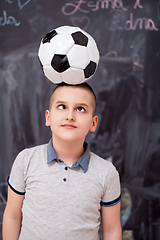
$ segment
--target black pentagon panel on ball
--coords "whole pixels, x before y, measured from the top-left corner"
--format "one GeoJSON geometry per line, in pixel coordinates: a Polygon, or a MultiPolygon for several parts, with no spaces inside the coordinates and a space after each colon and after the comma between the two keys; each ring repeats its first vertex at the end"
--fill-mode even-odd
{"type": "Polygon", "coordinates": [[[61,73],[68,69],[70,67],[67,56],[66,55],[56,54],[55,54],[52,60],[51,65],[57,72],[61,73]]]}
{"type": "Polygon", "coordinates": [[[51,32],[47,33],[45,37],[43,38],[42,42],[45,43],[50,42],[50,41],[53,37],[57,35],[57,34],[56,30],[52,30],[51,32]]]}
{"type": "Polygon", "coordinates": [[[85,79],[86,78],[88,78],[92,76],[95,72],[97,65],[95,62],[90,61],[90,62],[84,70],[85,79]]]}
{"type": "Polygon", "coordinates": [[[79,31],[71,34],[73,39],[74,39],[75,43],[76,44],[84,46],[87,46],[88,42],[88,37],[83,34],[83,33],[79,31]]]}

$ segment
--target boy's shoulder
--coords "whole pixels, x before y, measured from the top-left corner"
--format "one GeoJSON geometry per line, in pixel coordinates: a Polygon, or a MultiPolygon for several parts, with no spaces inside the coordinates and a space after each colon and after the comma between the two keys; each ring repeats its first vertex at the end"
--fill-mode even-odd
{"type": "Polygon", "coordinates": [[[116,169],[112,162],[109,161],[109,158],[105,159],[96,154],[92,152],[90,152],[90,167],[97,170],[98,171],[107,173],[106,172],[106,171],[108,172],[113,171],[117,170],[116,169]]]}
{"type": "Polygon", "coordinates": [[[48,144],[46,143],[47,144],[43,144],[30,147],[24,149],[18,154],[30,154],[35,153],[40,151],[44,151],[47,147],[48,144]]]}
{"type": "Polygon", "coordinates": [[[116,168],[113,164],[113,163],[108,160],[110,159],[104,159],[101,157],[91,152],[90,154],[91,154],[89,166],[87,171],[89,176],[94,177],[98,183],[104,187],[107,186],[113,186],[113,184],[114,182],[116,187],[117,185],[119,189],[119,174],[116,168]]]}
{"type": "Polygon", "coordinates": [[[90,152],[91,160],[92,162],[99,165],[100,164],[104,166],[112,166],[113,165],[112,162],[109,161],[110,157],[106,159],[105,159],[98,155],[92,152],[90,152]]]}
{"type": "Polygon", "coordinates": [[[27,148],[26,148],[19,152],[15,160],[15,162],[21,162],[24,164],[22,165],[27,165],[30,161],[34,159],[35,162],[36,158],[38,160],[40,158],[46,158],[47,154],[47,144],[44,144],[35,146],[27,148]]]}

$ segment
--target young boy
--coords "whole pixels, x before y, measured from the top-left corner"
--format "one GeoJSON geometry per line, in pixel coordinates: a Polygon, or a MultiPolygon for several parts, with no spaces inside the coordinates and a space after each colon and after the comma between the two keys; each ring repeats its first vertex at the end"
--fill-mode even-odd
{"type": "Polygon", "coordinates": [[[50,126],[52,133],[52,138],[48,144],[26,149],[19,153],[13,165],[8,182],[8,198],[3,220],[3,240],[67,240],[98,240],[99,219],[101,213],[103,236],[103,240],[121,240],[120,209],[120,191],[119,176],[114,166],[109,162],[104,160],[91,152],[85,140],[86,135],[89,131],[94,132],[96,129],[98,118],[95,114],[96,106],[96,98],[91,88],[86,82],[82,84],[73,86],[62,84],[56,87],[51,97],[49,108],[46,112],[46,126],[50,126]]]}

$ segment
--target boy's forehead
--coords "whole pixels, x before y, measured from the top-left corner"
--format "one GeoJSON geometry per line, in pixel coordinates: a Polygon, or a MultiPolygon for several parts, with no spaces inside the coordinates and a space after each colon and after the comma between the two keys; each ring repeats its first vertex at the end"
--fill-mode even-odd
{"type": "Polygon", "coordinates": [[[53,93],[52,98],[53,96],[53,100],[63,100],[63,98],[71,99],[75,99],[75,101],[82,100],[84,99],[84,101],[90,101],[92,96],[91,97],[91,93],[87,90],[79,87],[73,86],[60,86],[58,87],[57,87],[53,93]]]}

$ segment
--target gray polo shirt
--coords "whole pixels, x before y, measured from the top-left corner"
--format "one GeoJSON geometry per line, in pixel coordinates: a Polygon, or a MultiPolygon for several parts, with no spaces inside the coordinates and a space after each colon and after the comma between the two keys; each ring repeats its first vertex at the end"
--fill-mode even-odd
{"type": "Polygon", "coordinates": [[[103,159],[91,152],[86,144],[84,146],[86,150],[82,157],[75,162],[72,166],[67,166],[62,160],[57,158],[56,154],[52,146],[51,139],[48,145],[46,144],[24,150],[20,152],[14,162],[8,183],[12,190],[19,194],[25,194],[22,210],[23,214],[22,226],[19,239],[22,240],[78,240],[99,240],[98,232],[100,223],[99,221],[101,204],[103,206],[112,206],[120,201],[120,188],[119,175],[113,164],[103,159]]]}

